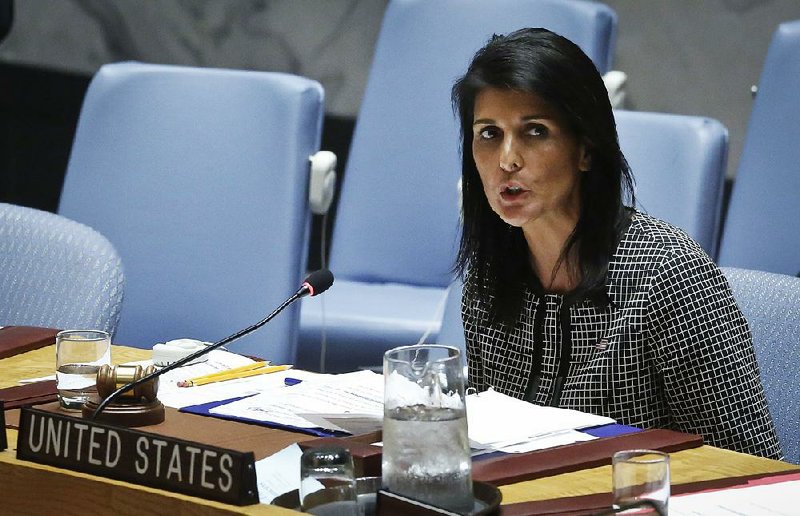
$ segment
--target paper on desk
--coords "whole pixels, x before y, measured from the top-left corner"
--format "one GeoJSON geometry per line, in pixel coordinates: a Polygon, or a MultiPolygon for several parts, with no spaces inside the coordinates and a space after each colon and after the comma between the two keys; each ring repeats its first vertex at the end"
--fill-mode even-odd
{"type": "Polygon", "coordinates": [[[518,443],[496,443],[491,446],[491,449],[507,453],[523,453],[570,444],[597,439],[595,436],[575,430],[565,430],[545,434],[537,437],[531,438],[524,442],[518,443]]]}
{"type": "Polygon", "coordinates": [[[689,516],[713,514],[745,515],[752,516],[796,515],[800,506],[800,480],[795,480],[765,485],[757,485],[745,487],[724,489],[717,491],[670,497],[669,506],[669,515],[674,516],[689,516]]]}
{"type": "Polygon", "coordinates": [[[358,435],[372,432],[382,429],[383,414],[364,414],[360,413],[330,414],[301,413],[297,415],[316,425],[315,427],[358,435]]]}
{"type": "Polygon", "coordinates": [[[232,396],[230,392],[231,386],[222,382],[215,384],[207,384],[211,388],[205,389],[203,387],[181,388],[177,386],[177,382],[203,375],[214,373],[251,363],[255,360],[237,354],[221,350],[214,350],[209,352],[207,361],[177,368],[162,375],[159,380],[159,388],[158,397],[165,406],[176,408],[205,403],[254,393],[239,389],[232,396]]]}
{"type": "Polygon", "coordinates": [[[276,497],[282,494],[300,488],[300,459],[303,452],[297,444],[293,444],[280,451],[255,463],[259,499],[261,503],[268,504],[276,497]]]}
{"type": "MultiPolygon", "coordinates": [[[[562,434],[558,437],[551,437],[561,444],[568,444],[562,441],[569,436],[578,437],[568,431],[606,424],[614,423],[614,419],[573,410],[554,407],[541,406],[516,399],[490,389],[480,393],[466,396],[470,445],[474,448],[494,448],[531,442],[537,438],[550,435],[562,434]]],[[[540,442],[546,443],[546,439],[540,442]]]]}
{"type": "Polygon", "coordinates": [[[248,357],[218,349],[208,352],[206,361],[177,368],[165,374],[161,377],[161,382],[173,385],[180,381],[218,372],[249,364],[256,362],[248,357]]]}
{"type": "Polygon", "coordinates": [[[383,410],[383,376],[370,371],[359,371],[340,375],[322,375],[281,391],[280,397],[268,392],[211,409],[210,413],[256,420],[303,428],[319,428],[316,424],[298,414],[338,414],[342,416],[348,414],[358,415],[369,414],[382,418],[383,410]]]}
{"type": "Polygon", "coordinates": [[[214,350],[209,353],[207,361],[178,368],[163,375],[160,380],[158,397],[165,406],[179,408],[250,395],[283,386],[284,380],[290,371],[292,377],[309,378],[317,374],[290,370],[277,373],[231,380],[186,388],[176,386],[177,382],[195,377],[227,370],[255,362],[251,359],[237,354],[222,350],[214,350]]]}
{"type": "Polygon", "coordinates": [[[288,377],[296,378],[302,380],[316,376],[316,373],[294,370],[287,370],[274,373],[224,381],[186,388],[182,388],[175,386],[159,392],[159,397],[165,405],[178,408],[234,398],[238,398],[285,388],[284,380],[288,377]]]}

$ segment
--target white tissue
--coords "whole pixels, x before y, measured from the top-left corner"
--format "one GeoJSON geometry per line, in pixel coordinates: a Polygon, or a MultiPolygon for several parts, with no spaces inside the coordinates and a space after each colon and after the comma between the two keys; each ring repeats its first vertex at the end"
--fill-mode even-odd
{"type": "MultiPolygon", "coordinates": [[[[196,352],[206,347],[210,343],[192,339],[185,338],[172,340],[165,343],[158,343],[153,346],[153,363],[158,367],[164,367],[196,352]]],[[[207,361],[207,355],[203,355],[187,363],[190,364],[195,364],[207,361]]]]}

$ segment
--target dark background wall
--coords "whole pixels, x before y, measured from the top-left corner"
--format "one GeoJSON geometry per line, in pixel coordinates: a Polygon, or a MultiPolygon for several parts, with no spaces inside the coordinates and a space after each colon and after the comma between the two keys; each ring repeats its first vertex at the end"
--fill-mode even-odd
{"type": "MultiPolygon", "coordinates": [[[[127,60],[190,65],[280,71],[304,75],[320,81],[326,90],[326,115],[322,147],[336,152],[343,164],[369,69],[373,49],[387,0],[15,0],[0,0],[0,13],[11,3],[14,9],[12,29],[0,44],[0,200],[55,211],[80,105],[91,75],[104,63],[127,60]]],[[[728,177],[734,177],[752,103],[750,88],[756,84],[772,33],[780,22],[800,18],[799,0],[606,0],[620,17],[615,67],[628,73],[628,107],[632,109],[708,116],[719,119],[729,128],[731,137],[728,177]]],[[[321,222],[316,220],[312,241],[317,241],[321,222]]],[[[317,249],[311,249],[311,267],[318,261],[317,249]]]]}

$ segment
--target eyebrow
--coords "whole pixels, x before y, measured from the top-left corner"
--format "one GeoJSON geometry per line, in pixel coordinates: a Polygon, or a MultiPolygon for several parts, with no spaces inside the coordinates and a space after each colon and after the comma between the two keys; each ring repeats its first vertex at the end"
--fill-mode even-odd
{"type": "MultiPolygon", "coordinates": [[[[537,115],[529,115],[521,118],[522,122],[527,122],[537,120],[553,120],[555,117],[544,115],[535,114],[537,115]]],[[[492,125],[496,123],[493,119],[487,118],[481,118],[483,119],[478,119],[473,122],[472,126],[479,125],[492,125]]]]}

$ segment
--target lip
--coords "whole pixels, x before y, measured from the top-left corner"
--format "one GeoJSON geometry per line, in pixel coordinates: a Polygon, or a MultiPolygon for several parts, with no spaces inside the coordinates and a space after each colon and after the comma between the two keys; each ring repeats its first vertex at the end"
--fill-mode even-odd
{"type": "Polygon", "coordinates": [[[530,191],[521,184],[515,181],[513,182],[506,182],[499,185],[498,192],[499,197],[506,203],[513,203],[524,198],[530,191]],[[520,190],[519,193],[512,195],[507,192],[508,188],[516,188],[520,190]]]}

